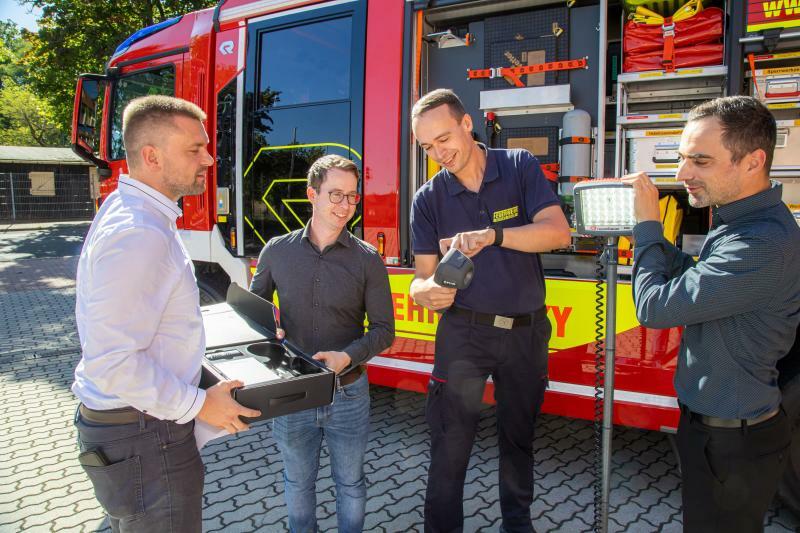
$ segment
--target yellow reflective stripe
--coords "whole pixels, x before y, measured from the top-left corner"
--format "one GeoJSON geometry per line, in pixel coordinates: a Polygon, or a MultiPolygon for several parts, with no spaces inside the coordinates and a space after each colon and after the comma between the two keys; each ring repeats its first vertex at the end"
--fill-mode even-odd
{"type": "Polygon", "coordinates": [[[350,229],[352,230],[359,221],[360,221],[362,217],[360,214],[359,216],[355,218],[356,219],[352,221],[350,225],[350,229]]]}
{"type": "MultiPolygon", "coordinates": [[[[262,201],[283,227],[286,229],[287,233],[292,231],[278,214],[272,206],[268,203],[266,199],[269,193],[276,183],[296,183],[300,182],[305,183],[307,179],[299,178],[282,178],[280,179],[276,179],[271,182],[268,188],[262,196],[262,201]]],[[[306,199],[303,200],[299,199],[282,199],[282,202],[289,210],[303,227],[304,224],[291,207],[287,205],[286,201],[309,201],[306,199]]]]}
{"type": "Polygon", "coordinates": [[[347,150],[356,156],[361,161],[362,157],[359,153],[348,146],[338,143],[311,143],[307,144],[288,145],[261,147],[248,167],[245,171],[243,177],[246,177],[257,159],[263,151],[288,150],[301,148],[320,147],[324,147],[328,146],[333,147],[338,147],[347,150]]]}
{"type": "Polygon", "coordinates": [[[285,206],[298,222],[301,227],[305,226],[305,222],[303,222],[296,212],[291,208],[290,203],[310,203],[309,199],[282,199],[281,202],[285,206]]]}
{"type": "Polygon", "coordinates": [[[266,241],[263,238],[255,228],[251,221],[245,216],[244,219],[264,245],[266,245],[266,241]]]}
{"type": "MultiPolygon", "coordinates": [[[[245,171],[243,177],[247,176],[258,158],[262,152],[266,151],[289,150],[302,148],[325,147],[336,147],[344,149],[348,151],[357,157],[361,161],[362,157],[358,152],[348,146],[338,143],[314,143],[274,146],[261,147],[245,171]]],[[[267,202],[266,198],[273,186],[277,183],[306,182],[306,179],[300,178],[285,178],[273,180],[270,185],[261,198],[266,207],[275,217],[288,233],[292,231],[271,205],[267,202]]],[[[308,199],[281,199],[281,202],[302,226],[306,225],[288,203],[308,202],[308,199]]],[[[245,219],[262,242],[266,244],[264,240],[258,233],[252,223],[245,216],[245,219]]]]}
{"type": "Polygon", "coordinates": [[[793,20],[789,19],[776,22],[763,23],[759,23],[751,25],[748,25],[746,31],[749,33],[759,31],[766,29],[779,28],[788,28],[800,26],[800,19],[793,20]]]}

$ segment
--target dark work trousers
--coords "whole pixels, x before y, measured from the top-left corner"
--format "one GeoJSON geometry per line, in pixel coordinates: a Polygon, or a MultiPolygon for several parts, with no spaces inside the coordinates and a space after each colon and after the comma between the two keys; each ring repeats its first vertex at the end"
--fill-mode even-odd
{"type": "Polygon", "coordinates": [[[681,459],[683,523],[685,533],[709,532],[730,533],[763,532],[763,522],[783,472],[791,438],[788,419],[784,411],[761,423],[740,428],[717,428],[704,425],[695,414],[682,407],[677,437],[677,447],[681,459]]]}
{"type": "Polygon", "coordinates": [[[460,532],[463,528],[463,485],[480,414],[482,397],[487,378],[491,375],[494,381],[500,458],[499,473],[500,499],[504,530],[510,532],[528,532],[533,531],[530,512],[533,496],[533,444],[535,420],[540,408],[547,383],[547,359],[551,325],[544,315],[527,326],[510,329],[471,323],[468,317],[444,313],[437,329],[434,372],[429,383],[426,413],[431,435],[431,457],[425,503],[425,530],[429,532],[460,532]]]}
{"type": "Polygon", "coordinates": [[[81,452],[99,449],[108,461],[109,466],[83,466],[93,485],[96,498],[108,515],[110,526],[114,532],[151,532],[200,533],[202,528],[202,499],[204,479],[204,467],[196,445],[194,434],[194,422],[180,425],[170,421],[146,420],[142,415],[138,424],[103,425],[91,423],[76,414],[75,422],[81,452]]]}

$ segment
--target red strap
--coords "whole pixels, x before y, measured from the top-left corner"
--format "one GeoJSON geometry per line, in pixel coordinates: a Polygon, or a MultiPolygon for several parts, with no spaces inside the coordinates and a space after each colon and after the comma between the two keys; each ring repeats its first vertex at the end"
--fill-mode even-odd
{"type": "Polygon", "coordinates": [[[675,72],[675,47],[674,42],[675,26],[671,17],[666,17],[662,25],[662,30],[664,42],[664,46],[662,58],[662,64],[667,72],[675,72]]]}
{"type": "Polygon", "coordinates": [[[568,60],[516,67],[503,67],[483,69],[468,69],[468,79],[473,79],[503,77],[507,78],[513,82],[517,87],[525,87],[519,76],[524,75],[556,71],[572,70],[573,69],[588,68],[587,58],[583,58],[575,60],[568,60]]]}
{"type": "Polygon", "coordinates": [[[560,166],[558,163],[551,163],[547,164],[539,164],[546,178],[550,181],[554,182],[558,182],[558,173],[560,166]]]}
{"type": "Polygon", "coordinates": [[[575,136],[569,137],[564,137],[559,140],[559,144],[563,146],[563,145],[576,144],[593,144],[593,140],[591,137],[575,136]]]}
{"type": "Polygon", "coordinates": [[[755,62],[755,58],[753,53],[749,53],[747,57],[748,57],[749,66],[750,68],[757,99],[761,99],[761,94],[759,89],[756,75],[755,62]]]}

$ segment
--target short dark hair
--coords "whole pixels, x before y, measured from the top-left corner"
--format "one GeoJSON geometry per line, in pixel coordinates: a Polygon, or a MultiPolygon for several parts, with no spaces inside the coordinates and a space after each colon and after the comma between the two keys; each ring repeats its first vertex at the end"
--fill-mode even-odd
{"type": "Polygon", "coordinates": [[[307,185],[315,190],[319,192],[322,184],[326,177],[328,170],[334,168],[353,173],[358,181],[359,177],[359,171],[357,166],[354,162],[339,155],[331,154],[319,158],[312,164],[307,173],[307,185]]]}
{"type": "Polygon", "coordinates": [[[139,151],[145,144],[153,144],[158,140],[151,137],[159,134],[159,128],[167,127],[174,128],[173,117],[180,116],[196,119],[201,122],[206,121],[206,115],[200,107],[188,101],[179,98],[162,95],[149,95],[131,100],[123,111],[122,124],[122,131],[123,141],[129,165],[130,165],[132,155],[135,163],[139,151]]]}
{"type": "Polygon", "coordinates": [[[466,113],[466,111],[459,97],[450,89],[436,89],[422,96],[414,105],[411,112],[411,120],[413,120],[422,114],[428,111],[443,105],[447,105],[453,117],[460,122],[466,113]]]}
{"type": "Polygon", "coordinates": [[[763,149],[766,154],[765,171],[769,174],[773,159],[777,130],[775,118],[765,105],[757,99],[751,96],[728,96],[714,99],[700,104],[691,110],[688,117],[688,121],[695,121],[707,118],[715,118],[720,122],[722,129],[722,144],[731,154],[732,162],[737,163],[748,154],[758,149],[763,149]]]}

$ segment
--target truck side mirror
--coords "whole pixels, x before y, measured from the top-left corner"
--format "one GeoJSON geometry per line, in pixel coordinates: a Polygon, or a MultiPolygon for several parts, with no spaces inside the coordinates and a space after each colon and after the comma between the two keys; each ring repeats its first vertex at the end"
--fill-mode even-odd
{"type": "Polygon", "coordinates": [[[101,178],[110,175],[108,163],[100,157],[101,134],[104,109],[104,99],[108,80],[106,76],[91,74],[83,74],[78,78],[73,113],[71,144],[73,151],[82,158],[97,166],[101,178]]]}

